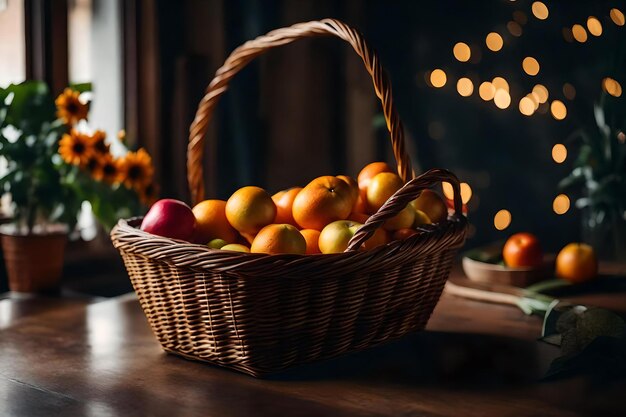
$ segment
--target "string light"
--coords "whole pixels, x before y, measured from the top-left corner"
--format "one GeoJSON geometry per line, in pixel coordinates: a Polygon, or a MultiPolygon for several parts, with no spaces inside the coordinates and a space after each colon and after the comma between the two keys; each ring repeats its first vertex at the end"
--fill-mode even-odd
{"type": "Polygon", "coordinates": [[[428,133],[431,138],[435,140],[439,140],[443,138],[445,136],[446,130],[444,124],[439,121],[433,121],[428,124],[428,133]]]}
{"type": "Polygon", "coordinates": [[[513,21],[509,21],[507,24],[507,29],[511,34],[512,35],[516,37],[520,37],[521,36],[523,31],[522,28],[517,22],[513,21]]]}
{"type": "Polygon", "coordinates": [[[544,20],[548,18],[549,12],[549,11],[547,7],[543,2],[537,1],[532,4],[531,9],[533,14],[536,18],[540,20],[544,20]]]}
{"type": "Polygon", "coordinates": [[[511,98],[509,94],[506,90],[501,89],[497,89],[494,98],[494,102],[497,107],[501,109],[505,109],[508,108],[511,102],[511,98]]]}
{"type": "Polygon", "coordinates": [[[442,190],[446,199],[451,200],[453,200],[454,195],[453,188],[451,184],[447,182],[442,182],[442,190]]]}
{"type": "Polygon", "coordinates": [[[453,47],[453,52],[454,56],[458,61],[463,62],[468,62],[471,57],[471,52],[470,48],[466,43],[460,42],[453,47]]]}
{"type": "Polygon", "coordinates": [[[586,31],[583,26],[579,24],[575,24],[572,28],[572,34],[575,40],[579,42],[579,43],[583,43],[587,41],[588,36],[586,31]]]}
{"type": "Polygon", "coordinates": [[[474,87],[472,82],[469,78],[463,77],[458,80],[457,85],[457,91],[461,96],[466,97],[470,96],[473,92],[474,87]]]}
{"type": "Polygon", "coordinates": [[[566,98],[570,100],[574,100],[576,95],[576,91],[575,87],[571,84],[566,82],[563,86],[563,93],[566,98]]]}
{"type": "Polygon", "coordinates": [[[472,190],[468,183],[464,182],[460,184],[460,191],[462,202],[463,204],[467,204],[470,200],[472,196],[472,190]]]}
{"type": "Polygon", "coordinates": [[[561,195],[556,196],[554,200],[553,201],[553,210],[556,214],[560,215],[564,214],[569,210],[570,206],[570,200],[567,195],[563,194],[559,194],[561,195]]]}
{"type": "Polygon", "coordinates": [[[503,38],[499,34],[495,32],[490,32],[486,37],[486,45],[489,50],[496,52],[501,50],[503,46],[503,38]]]}
{"type": "Polygon", "coordinates": [[[495,77],[492,81],[493,86],[497,89],[502,89],[508,92],[509,92],[509,85],[507,81],[503,78],[498,76],[499,77],[495,77]]]}
{"type": "Polygon", "coordinates": [[[522,63],[522,67],[525,73],[529,75],[534,76],[538,74],[540,69],[540,66],[538,62],[535,58],[531,57],[525,57],[522,63]]]}
{"type": "Polygon", "coordinates": [[[541,104],[545,103],[548,99],[549,97],[549,93],[546,87],[540,84],[536,84],[533,88],[532,92],[537,96],[537,102],[541,104]]]}
{"type": "Polygon", "coordinates": [[[624,26],[625,22],[625,17],[623,12],[616,8],[612,8],[614,9],[611,9],[609,14],[611,19],[616,25],[620,26],[624,26]]]}
{"type": "Polygon", "coordinates": [[[496,89],[494,85],[490,82],[483,82],[479,87],[479,94],[481,98],[485,101],[489,101],[493,99],[495,95],[496,91],[496,89]]]}
{"type": "Polygon", "coordinates": [[[551,104],[550,109],[553,117],[557,120],[564,120],[567,114],[567,109],[563,102],[559,100],[554,100],[551,104]]]}
{"type": "Polygon", "coordinates": [[[526,116],[530,116],[534,113],[535,109],[535,104],[532,99],[527,96],[521,99],[519,103],[519,112],[526,116]]]}
{"type": "Polygon", "coordinates": [[[587,20],[587,28],[589,32],[590,33],[594,36],[597,36],[595,37],[601,36],[603,30],[602,26],[600,22],[596,17],[592,16],[590,16],[587,20]]]}
{"type": "Polygon", "coordinates": [[[510,212],[506,209],[502,209],[497,212],[494,217],[494,227],[498,230],[502,231],[509,227],[512,220],[512,216],[510,212]]]}
{"type": "Polygon", "coordinates": [[[602,86],[603,90],[612,96],[616,97],[620,97],[622,93],[622,88],[619,82],[613,79],[614,78],[606,77],[608,78],[604,78],[602,82],[602,86]]]}
{"type": "Polygon", "coordinates": [[[518,11],[513,12],[513,19],[518,23],[521,25],[525,25],[527,22],[527,17],[525,13],[521,11],[518,10],[518,11]]]}
{"type": "Polygon", "coordinates": [[[563,163],[566,160],[567,156],[567,148],[562,144],[558,143],[553,146],[552,151],[552,157],[555,162],[559,164],[563,163]]]}
{"type": "Polygon", "coordinates": [[[535,93],[532,92],[528,94],[525,97],[529,98],[533,103],[534,107],[534,111],[536,111],[538,108],[540,104],[539,100],[539,96],[535,93]]]}
{"type": "Polygon", "coordinates": [[[438,88],[445,86],[447,79],[446,73],[442,70],[440,69],[436,69],[431,72],[430,77],[430,81],[433,86],[433,87],[438,88]]]}

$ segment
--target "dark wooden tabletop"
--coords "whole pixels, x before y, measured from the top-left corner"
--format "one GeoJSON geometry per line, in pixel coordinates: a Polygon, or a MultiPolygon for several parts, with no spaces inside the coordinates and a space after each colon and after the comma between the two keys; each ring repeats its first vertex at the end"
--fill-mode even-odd
{"type": "Polygon", "coordinates": [[[152,334],[136,299],[131,295],[105,301],[25,298],[0,300],[0,416],[169,416],[536,416],[626,416],[626,384],[622,382],[599,386],[582,377],[552,382],[538,382],[549,364],[559,353],[557,348],[537,341],[541,325],[540,318],[525,316],[515,308],[488,304],[443,295],[426,330],[389,344],[321,363],[303,366],[263,380],[165,354],[152,334]]]}

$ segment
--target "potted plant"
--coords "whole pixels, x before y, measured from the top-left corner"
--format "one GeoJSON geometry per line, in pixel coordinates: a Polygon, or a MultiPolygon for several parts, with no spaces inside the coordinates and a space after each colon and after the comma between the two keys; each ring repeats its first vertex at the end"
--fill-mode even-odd
{"type": "Polygon", "coordinates": [[[0,90],[0,157],[5,159],[6,169],[0,179],[0,191],[9,202],[12,221],[2,229],[1,237],[10,290],[24,292],[50,290],[58,287],[62,269],[64,250],[68,238],[76,229],[78,215],[84,201],[90,202],[94,215],[105,228],[111,228],[118,218],[138,213],[155,198],[156,187],[153,183],[153,169],[150,156],[143,149],[130,153],[120,139],[109,141],[103,131],[89,131],[87,126],[88,104],[80,93],[89,86],[85,84],[75,89],[66,89],[57,99],[53,99],[46,84],[38,81],[26,81],[0,90]]]}
{"type": "Polygon", "coordinates": [[[579,129],[572,134],[568,142],[578,145],[578,153],[572,172],[559,183],[562,190],[578,189],[580,195],[576,200],[576,206],[583,210],[583,238],[595,248],[601,258],[612,260],[622,259],[626,252],[626,107],[621,100],[611,96],[617,93],[611,89],[610,79],[606,79],[603,85],[607,93],[603,94],[598,104],[594,106],[595,125],[579,129]]]}

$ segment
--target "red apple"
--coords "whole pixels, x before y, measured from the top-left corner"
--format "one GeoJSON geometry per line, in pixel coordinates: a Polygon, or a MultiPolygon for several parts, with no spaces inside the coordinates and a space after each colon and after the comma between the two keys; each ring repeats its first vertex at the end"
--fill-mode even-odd
{"type": "Polygon", "coordinates": [[[176,239],[190,241],[192,237],[196,223],[195,217],[190,207],[183,202],[172,199],[163,199],[154,203],[144,218],[141,225],[141,230],[160,236],[176,239]]]}
{"type": "Polygon", "coordinates": [[[508,238],[504,246],[502,254],[506,265],[510,267],[537,267],[541,265],[543,260],[543,255],[540,243],[537,237],[530,233],[517,233],[508,238]]]}

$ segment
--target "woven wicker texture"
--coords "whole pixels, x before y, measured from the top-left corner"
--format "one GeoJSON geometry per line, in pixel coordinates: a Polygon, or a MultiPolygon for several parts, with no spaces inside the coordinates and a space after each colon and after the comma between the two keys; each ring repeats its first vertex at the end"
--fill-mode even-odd
{"type": "Polygon", "coordinates": [[[204,133],[219,96],[225,92],[229,80],[252,59],[267,49],[304,37],[334,35],[346,40],[362,58],[373,79],[376,92],[382,103],[400,175],[408,182],[383,205],[357,232],[344,253],[328,255],[265,255],[213,250],[203,246],[151,235],[138,229],[141,219],[121,220],[111,233],[114,245],[120,251],[142,307],[157,338],[165,350],[192,359],[205,361],[259,376],[301,363],[328,358],[347,352],[365,348],[424,328],[441,294],[456,251],[465,241],[466,219],[462,214],[458,180],[450,171],[435,169],[413,179],[410,160],[405,150],[401,125],[392,102],[391,88],[377,58],[355,30],[338,20],[325,19],[273,31],[237,48],[218,71],[201,103],[191,128],[188,152],[188,179],[194,202],[203,200],[202,162],[204,133]],[[360,246],[387,219],[394,216],[422,191],[444,181],[453,186],[455,214],[441,224],[424,226],[420,234],[366,251],[359,250],[360,246]]]}

